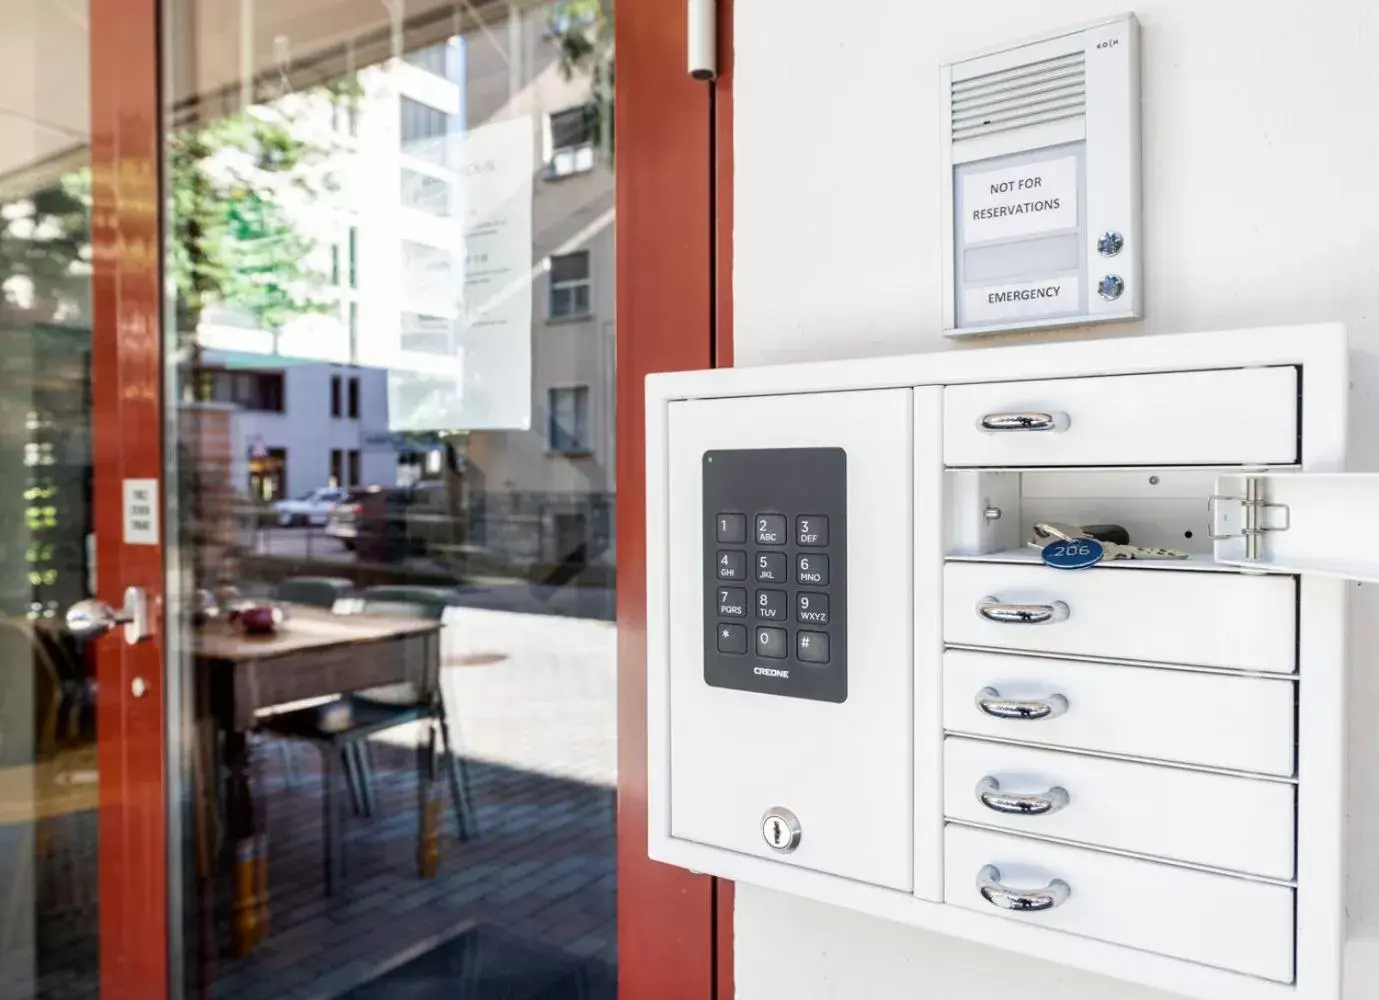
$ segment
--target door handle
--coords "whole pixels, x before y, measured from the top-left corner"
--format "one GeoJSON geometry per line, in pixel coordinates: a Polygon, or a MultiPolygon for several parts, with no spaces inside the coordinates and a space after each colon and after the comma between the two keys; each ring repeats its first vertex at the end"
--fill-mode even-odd
{"type": "Polygon", "coordinates": [[[989,775],[982,778],[976,787],[976,796],[983,805],[995,812],[1016,815],[1047,815],[1066,807],[1070,801],[1069,793],[1063,787],[1055,786],[1042,793],[1032,794],[1020,794],[1002,791],[998,779],[989,775]]]}
{"type": "Polygon", "coordinates": [[[986,865],[978,872],[976,882],[979,891],[983,898],[993,905],[1003,909],[1022,912],[1038,912],[1052,909],[1067,901],[1071,893],[1069,885],[1061,879],[1054,879],[1043,889],[1025,890],[1014,889],[1002,883],[1000,870],[995,865],[986,865]]]}
{"type": "Polygon", "coordinates": [[[1070,610],[1067,604],[1061,601],[1054,601],[1047,604],[1032,604],[1006,603],[993,596],[985,596],[978,603],[977,610],[980,616],[987,621],[1000,624],[1046,624],[1064,621],[1069,617],[1070,610]]]}
{"type": "Polygon", "coordinates": [[[1068,414],[1059,412],[1009,412],[985,414],[978,420],[978,428],[982,431],[988,433],[1021,432],[1063,432],[1069,428],[1071,422],[1068,414]]]}
{"type": "Polygon", "coordinates": [[[65,616],[66,625],[75,636],[83,640],[103,636],[117,626],[122,626],[126,643],[132,645],[148,639],[153,635],[147,595],[143,588],[130,587],[125,590],[123,607],[117,609],[98,599],[87,599],[77,602],[69,608],[65,616]]]}
{"type": "Polygon", "coordinates": [[[998,690],[992,687],[985,687],[978,692],[975,701],[977,706],[984,714],[1001,719],[1024,720],[1037,720],[1055,718],[1065,713],[1070,705],[1067,698],[1060,694],[1054,694],[1038,699],[1012,699],[1002,697],[998,690]]]}

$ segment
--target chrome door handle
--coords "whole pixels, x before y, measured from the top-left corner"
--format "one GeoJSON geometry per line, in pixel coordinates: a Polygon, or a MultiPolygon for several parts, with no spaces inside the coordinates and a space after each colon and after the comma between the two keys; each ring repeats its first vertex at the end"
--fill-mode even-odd
{"type": "Polygon", "coordinates": [[[1069,428],[1071,422],[1068,414],[1060,412],[1009,412],[985,414],[978,419],[978,428],[982,431],[988,433],[1019,432],[1063,432],[1069,428]]]}
{"type": "Polygon", "coordinates": [[[1069,793],[1061,787],[1055,786],[1042,793],[1032,794],[1019,794],[1002,791],[998,779],[989,775],[983,777],[976,787],[976,796],[982,804],[993,811],[1004,814],[1037,816],[1050,814],[1065,808],[1070,802],[1069,793]]]}
{"type": "Polygon", "coordinates": [[[1010,888],[1002,883],[1000,870],[995,865],[985,865],[977,874],[976,885],[983,898],[993,905],[1006,910],[1025,912],[1038,912],[1052,909],[1066,902],[1071,893],[1070,886],[1062,880],[1054,879],[1045,888],[1032,890],[1019,890],[1010,888]]]}
{"type": "Polygon", "coordinates": [[[128,587],[124,595],[124,607],[117,609],[99,599],[88,599],[77,602],[69,608],[65,616],[66,627],[79,639],[89,639],[101,636],[118,626],[123,626],[125,642],[131,646],[152,637],[151,619],[146,591],[138,587],[128,587]]]}
{"type": "Polygon", "coordinates": [[[1069,707],[1068,699],[1060,694],[1054,694],[1038,699],[1016,699],[1002,698],[998,690],[988,686],[980,690],[975,699],[976,706],[985,714],[1000,719],[1034,721],[1055,718],[1065,713],[1069,707]]]}
{"type": "Polygon", "coordinates": [[[1061,601],[1054,601],[1047,604],[1034,604],[1006,603],[993,596],[987,595],[978,602],[977,611],[984,620],[1000,624],[1046,624],[1060,622],[1067,619],[1071,613],[1067,604],[1061,601]]]}

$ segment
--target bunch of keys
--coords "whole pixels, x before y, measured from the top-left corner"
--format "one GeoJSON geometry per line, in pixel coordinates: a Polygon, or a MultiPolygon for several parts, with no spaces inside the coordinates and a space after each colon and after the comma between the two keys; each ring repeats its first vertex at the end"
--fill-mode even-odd
{"type": "Polygon", "coordinates": [[[1106,561],[1136,559],[1187,559],[1189,554],[1179,550],[1131,545],[1128,541],[1128,533],[1117,526],[1095,526],[1084,528],[1057,522],[1036,522],[1028,546],[1040,550],[1043,562],[1051,567],[1061,569],[1083,569],[1106,561]]]}

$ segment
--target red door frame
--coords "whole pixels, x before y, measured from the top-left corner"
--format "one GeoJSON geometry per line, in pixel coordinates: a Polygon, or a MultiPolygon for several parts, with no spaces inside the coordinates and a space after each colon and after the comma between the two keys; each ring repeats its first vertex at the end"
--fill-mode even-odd
{"type": "MultiPolygon", "coordinates": [[[[624,1000],[725,1000],[732,996],[732,884],[651,862],[646,856],[645,587],[643,378],[648,372],[732,364],[732,2],[719,0],[721,77],[708,88],[687,76],[684,0],[624,0],[616,20],[618,60],[618,468],[619,784],[618,841],[620,997],[624,1000]]],[[[157,1000],[168,995],[169,944],[166,818],[167,789],[162,622],[164,563],[162,546],[126,546],[122,534],[122,479],[162,479],[162,304],[158,0],[90,0],[93,200],[93,452],[100,597],[117,604],[125,586],[144,586],[155,609],[155,640],[132,648],[109,636],[100,646],[101,897],[101,975],[104,1000],[157,1000]],[[130,694],[136,676],[147,685],[143,698],[130,694]]]]}
{"type": "Polygon", "coordinates": [[[93,268],[92,301],[92,449],[98,597],[119,607],[125,587],[143,587],[153,610],[154,639],[131,648],[116,631],[97,642],[99,792],[99,945],[102,1000],[159,1000],[167,996],[169,951],[166,813],[167,796],[162,619],[164,570],[163,545],[124,545],[122,480],[150,479],[163,485],[162,312],[158,0],[89,0],[93,268]],[[135,697],[131,685],[142,679],[145,693],[135,697]]]}
{"type": "Polygon", "coordinates": [[[616,15],[617,81],[617,465],[619,701],[618,914],[619,993],[621,1000],[729,1000],[733,996],[732,883],[652,862],[647,857],[645,538],[644,377],[650,372],[713,367],[732,363],[732,1],[718,0],[720,78],[708,87],[691,79],[686,66],[687,24],[684,0],[622,0],[616,15]]]}

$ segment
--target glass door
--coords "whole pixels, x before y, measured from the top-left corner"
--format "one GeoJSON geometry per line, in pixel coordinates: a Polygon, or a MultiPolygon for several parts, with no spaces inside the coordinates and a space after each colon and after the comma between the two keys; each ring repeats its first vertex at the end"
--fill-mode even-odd
{"type": "Polygon", "coordinates": [[[164,766],[160,624],[162,594],[159,299],[153,3],[115,0],[0,0],[0,255],[0,741],[0,998],[162,997],[166,990],[164,766]]]}

